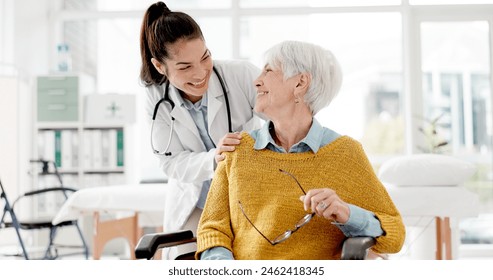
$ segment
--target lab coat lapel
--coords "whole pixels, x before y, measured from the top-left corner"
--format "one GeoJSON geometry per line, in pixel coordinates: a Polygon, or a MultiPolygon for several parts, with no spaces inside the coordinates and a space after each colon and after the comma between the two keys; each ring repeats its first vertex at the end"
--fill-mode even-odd
{"type": "Polygon", "coordinates": [[[228,122],[226,110],[224,95],[223,91],[217,76],[213,74],[209,85],[208,92],[209,95],[208,100],[208,127],[209,133],[214,142],[217,144],[220,139],[228,132],[228,122]]]}

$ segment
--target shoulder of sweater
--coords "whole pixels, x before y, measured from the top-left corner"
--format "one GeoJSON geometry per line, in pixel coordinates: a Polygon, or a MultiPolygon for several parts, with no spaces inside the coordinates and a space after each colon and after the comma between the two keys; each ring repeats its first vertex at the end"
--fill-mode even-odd
{"type": "Polygon", "coordinates": [[[368,158],[362,144],[358,141],[354,139],[349,136],[342,136],[325,146],[320,149],[318,153],[328,154],[331,153],[340,157],[339,160],[344,161],[356,161],[361,163],[365,162],[369,163],[368,158]]]}
{"type": "MultiPolygon", "coordinates": [[[[242,137],[240,141],[240,144],[236,147],[235,151],[243,151],[247,149],[253,149],[253,148],[255,141],[251,135],[247,132],[245,131],[243,131],[240,133],[242,137]]],[[[235,152],[232,153],[236,154],[235,152]]]]}
{"type": "MultiPolygon", "coordinates": [[[[365,154],[361,143],[349,136],[344,135],[339,137],[330,143],[322,147],[316,154],[321,154],[328,153],[334,150],[339,150],[350,151],[355,156],[365,154]]],[[[252,150],[253,145],[254,147],[255,139],[247,132],[241,132],[242,138],[240,143],[241,144],[237,146],[236,151],[240,152],[240,150],[244,152],[248,150],[252,150]]],[[[236,152],[232,154],[237,154],[236,152]]]]}
{"type": "Polygon", "coordinates": [[[321,150],[327,149],[329,150],[335,148],[356,149],[360,149],[362,148],[362,144],[358,141],[351,137],[346,135],[341,135],[341,136],[337,138],[333,141],[326,145],[321,148],[321,150]]]}
{"type": "Polygon", "coordinates": [[[248,149],[253,149],[254,141],[254,139],[250,136],[248,132],[244,131],[241,132],[242,139],[240,140],[240,144],[235,147],[235,151],[223,153],[224,156],[225,154],[225,159],[224,161],[228,164],[230,163],[232,159],[237,157],[240,153],[242,153],[248,149]]]}
{"type": "MultiPolygon", "coordinates": [[[[362,149],[362,144],[358,141],[351,137],[346,135],[342,135],[330,143],[321,148],[323,149],[327,148],[329,149],[335,147],[342,147],[356,149],[362,149]]],[[[254,145],[255,141],[249,132],[243,131],[241,133],[242,139],[239,146],[237,147],[250,147],[254,145]]]]}

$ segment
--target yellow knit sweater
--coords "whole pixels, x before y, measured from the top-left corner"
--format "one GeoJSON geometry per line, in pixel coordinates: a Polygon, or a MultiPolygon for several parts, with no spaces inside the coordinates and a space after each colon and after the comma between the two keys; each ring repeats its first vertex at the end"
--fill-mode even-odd
{"type": "Polygon", "coordinates": [[[301,228],[285,241],[274,246],[265,240],[246,219],[239,206],[240,201],[248,217],[259,230],[271,240],[294,226],[306,213],[299,198],[303,193],[291,177],[280,172],[279,169],[286,170],[296,177],[305,191],[316,188],[328,187],[334,190],[342,200],[373,212],[381,222],[384,234],[378,238],[373,250],[380,253],[395,253],[401,249],[405,236],[405,229],[400,215],[384,187],[377,178],[360,144],[349,137],[343,136],[323,147],[316,154],[312,152],[298,153],[279,153],[268,150],[253,150],[254,140],[248,133],[243,133],[241,144],[218,165],[198,228],[198,241],[197,258],[203,251],[220,245],[232,251],[235,259],[339,259],[344,235],[336,226],[322,217],[314,216],[310,222],[301,228]]]}

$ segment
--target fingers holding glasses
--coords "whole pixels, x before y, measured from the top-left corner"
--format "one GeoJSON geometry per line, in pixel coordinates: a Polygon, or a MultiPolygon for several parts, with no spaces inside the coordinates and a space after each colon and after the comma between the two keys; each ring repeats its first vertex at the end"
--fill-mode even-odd
{"type": "Polygon", "coordinates": [[[334,195],[326,199],[330,202],[327,202],[328,206],[322,211],[321,216],[329,220],[333,220],[335,221],[343,224],[347,222],[349,218],[349,214],[350,214],[348,205],[343,201],[336,195],[334,195]]]}
{"type": "MultiPolygon", "coordinates": [[[[318,203],[318,201],[314,200],[314,197],[323,192],[323,189],[312,189],[306,193],[306,195],[301,196],[300,199],[303,203],[304,209],[306,211],[315,212],[315,208],[318,203]]],[[[319,197],[320,201],[324,199],[319,197]]]]}
{"type": "Polygon", "coordinates": [[[327,188],[321,189],[313,189],[307,192],[306,196],[299,197],[304,203],[305,212],[309,209],[314,212],[318,215],[323,217],[329,220],[333,220],[340,223],[345,223],[349,218],[349,208],[345,202],[331,189],[327,188]]]}
{"type": "Polygon", "coordinates": [[[236,132],[232,133],[228,133],[220,139],[219,144],[218,142],[216,150],[215,159],[216,163],[218,163],[223,160],[224,160],[225,156],[221,153],[225,152],[229,152],[234,151],[236,146],[240,144],[241,136],[239,132],[236,132]]]}
{"type": "Polygon", "coordinates": [[[318,203],[316,207],[317,210],[322,212],[323,214],[323,211],[329,206],[324,202],[326,201],[322,201],[318,203]]]}

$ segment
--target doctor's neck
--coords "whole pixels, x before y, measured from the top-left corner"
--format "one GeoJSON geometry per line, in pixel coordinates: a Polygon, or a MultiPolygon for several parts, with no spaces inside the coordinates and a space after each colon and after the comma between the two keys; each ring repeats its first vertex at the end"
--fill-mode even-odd
{"type": "Polygon", "coordinates": [[[189,94],[186,93],[181,90],[178,90],[182,98],[188,100],[194,104],[202,100],[203,96],[207,93],[203,93],[205,94],[200,96],[189,94]]]}

